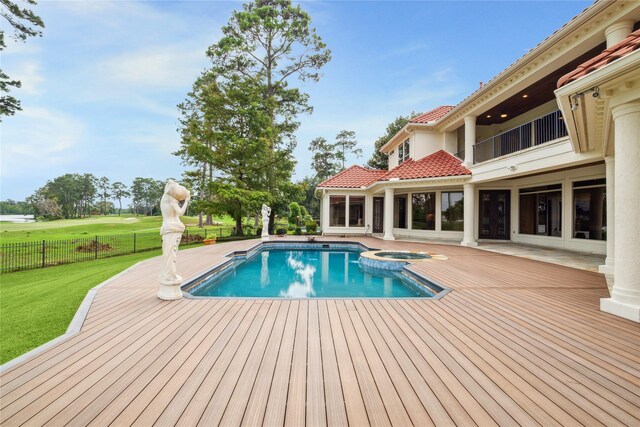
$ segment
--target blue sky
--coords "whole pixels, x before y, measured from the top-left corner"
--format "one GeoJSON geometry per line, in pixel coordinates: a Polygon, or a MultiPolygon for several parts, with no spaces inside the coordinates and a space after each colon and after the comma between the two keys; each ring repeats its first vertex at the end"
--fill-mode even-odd
{"type": "MultiPolygon", "coordinates": [[[[158,178],[179,177],[184,170],[179,158],[171,154],[179,145],[177,104],[182,101],[200,71],[209,65],[204,50],[221,36],[220,29],[228,20],[233,9],[242,7],[240,2],[196,1],[126,2],[90,1],[41,1],[33,10],[43,18],[46,26],[43,37],[9,45],[0,58],[3,68],[11,77],[21,79],[24,86],[13,94],[22,100],[23,111],[4,120],[0,129],[0,199],[22,200],[47,181],[65,173],[91,173],[129,184],[137,176],[158,178]]],[[[455,105],[478,87],[480,81],[486,82],[590,4],[584,1],[419,2],[312,1],[300,3],[311,15],[315,27],[333,52],[333,60],[323,69],[321,82],[302,85],[315,109],[312,115],[300,117],[295,180],[311,172],[308,145],[313,138],[323,136],[331,141],[341,129],[355,130],[364,155],[362,159],[350,159],[349,164],[366,162],[373,150],[373,142],[395,117],[414,111],[422,112],[440,105],[455,105]]]]}

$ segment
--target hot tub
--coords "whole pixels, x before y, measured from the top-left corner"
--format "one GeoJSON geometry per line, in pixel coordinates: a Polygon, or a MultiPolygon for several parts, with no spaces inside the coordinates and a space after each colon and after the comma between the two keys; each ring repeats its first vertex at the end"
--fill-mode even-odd
{"type": "Polygon", "coordinates": [[[393,251],[370,251],[361,253],[359,261],[361,266],[368,268],[399,271],[403,269],[406,264],[410,263],[427,261],[435,259],[443,260],[448,258],[444,256],[428,252],[393,251]]]}

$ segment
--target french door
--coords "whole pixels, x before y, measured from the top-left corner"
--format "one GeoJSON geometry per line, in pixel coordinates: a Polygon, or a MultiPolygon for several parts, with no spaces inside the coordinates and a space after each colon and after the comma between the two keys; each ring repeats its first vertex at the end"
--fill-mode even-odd
{"type": "Polygon", "coordinates": [[[480,200],[479,207],[479,239],[493,239],[510,240],[510,190],[481,190],[479,193],[480,200]]]}

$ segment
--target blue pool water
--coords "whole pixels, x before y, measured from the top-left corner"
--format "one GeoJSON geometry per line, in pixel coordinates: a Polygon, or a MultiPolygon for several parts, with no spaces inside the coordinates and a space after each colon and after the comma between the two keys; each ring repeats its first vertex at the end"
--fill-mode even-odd
{"type": "Polygon", "coordinates": [[[315,249],[293,250],[272,249],[259,251],[247,258],[237,259],[228,267],[197,285],[190,292],[196,296],[241,297],[309,298],[342,297],[383,297],[387,298],[410,297],[430,297],[434,295],[429,290],[399,272],[371,271],[363,271],[358,263],[360,251],[343,249],[315,249]]]}

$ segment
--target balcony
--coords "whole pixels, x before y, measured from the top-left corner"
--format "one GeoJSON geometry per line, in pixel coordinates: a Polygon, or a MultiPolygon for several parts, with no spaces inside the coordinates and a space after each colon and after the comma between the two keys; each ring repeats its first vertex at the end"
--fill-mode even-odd
{"type": "Polygon", "coordinates": [[[568,135],[562,116],[561,112],[558,110],[551,113],[533,120],[489,138],[474,145],[474,164],[483,162],[530,148],[536,146],[564,137],[568,135]]]}

